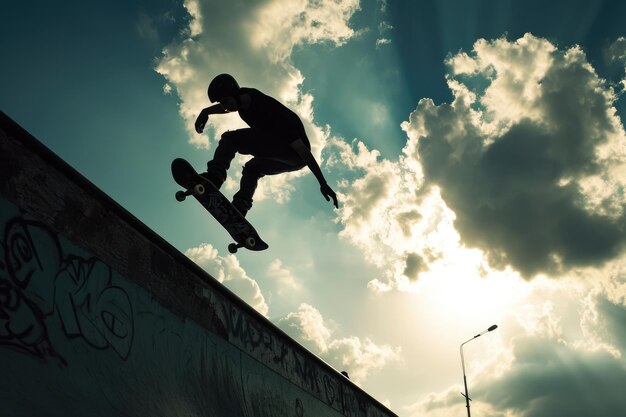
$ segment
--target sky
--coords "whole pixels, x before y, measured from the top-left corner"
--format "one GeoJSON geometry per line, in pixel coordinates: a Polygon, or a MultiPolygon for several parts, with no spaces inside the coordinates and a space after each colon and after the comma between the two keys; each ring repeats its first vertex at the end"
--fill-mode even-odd
{"type": "MultiPolygon", "coordinates": [[[[496,323],[498,328],[463,346],[472,414],[491,417],[604,416],[626,415],[622,394],[626,379],[626,194],[626,135],[624,130],[626,70],[626,1],[278,0],[31,1],[0,3],[0,108],[111,197],[293,337],[402,417],[434,417],[466,414],[459,345],[496,323]],[[177,188],[168,171],[171,160],[182,156],[202,171],[223,131],[246,126],[234,115],[212,116],[204,134],[195,133],[192,125],[199,111],[209,105],[205,90],[213,76],[223,72],[232,73],[243,86],[254,87],[282,101],[302,118],[318,162],[341,201],[338,211],[323,199],[314,176],[308,170],[262,179],[248,218],[271,248],[263,252],[228,253],[229,236],[198,204],[174,200],[177,188]]],[[[245,156],[234,161],[222,190],[228,197],[236,192],[245,156]]]]}

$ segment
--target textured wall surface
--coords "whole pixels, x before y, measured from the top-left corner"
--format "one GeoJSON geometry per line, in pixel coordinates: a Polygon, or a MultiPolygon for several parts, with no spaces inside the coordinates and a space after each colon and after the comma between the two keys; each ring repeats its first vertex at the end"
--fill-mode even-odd
{"type": "Polygon", "coordinates": [[[394,414],[279,330],[49,151],[5,115],[0,113],[0,416],[253,416],[318,417],[343,416],[390,417],[394,414]]]}

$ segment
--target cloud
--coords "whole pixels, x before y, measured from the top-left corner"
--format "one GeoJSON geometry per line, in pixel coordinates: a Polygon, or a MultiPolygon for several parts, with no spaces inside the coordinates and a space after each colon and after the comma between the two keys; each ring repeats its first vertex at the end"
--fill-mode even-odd
{"type": "Polygon", "coordinates": [[[603,80],[599,78],[578,46],[561,52],[546,40],[527,35],[513,43],[503,39],[476,42],[471,59],[475,69],[468,74],[466,64],[456,68],[454,58],[449,61],[451,72],[448,82],[455,96],[453,103],[436,106],[429,100],[422,100],[408,122],[403,125],[415,145],[416,156],[422,164],[426,181],[440,187],[444,201],[456,214],[455,226],[466,244],[484,250],[495,265],[512,265],[524,275],[530,277],[539,273],[558,274],[575,266],[600,264],[620,254],[626,234],[624,228],[624,170],[626,159],[624,130],[614,108],[616,97],[603,80]],[[471,87],[486,82],[487,88],[471,87]]]}
{"type": "MultiPolygon", "coordinates": [[[[332,142],[339,156],[337,161],[353,173],[361,171],[363,175],[344,183],[344,206],[340,219],[345,226],[342,235],[366,251],[371,262],[383,269],[383,277],[371,285],[380,290],[406,286],[411,263],[419,256],[421,273],[446,265],[459,265],[454,259],[473,247],[485,254],[491,268],[502,270],[512,267],[528,279],[540,274],[560,275],[579,267],[598,267],[622,253],[626,236],[625,224],[626,134],[614,106],[617,96],[609,85],[599,77],[579,46],[561,50],[547,40],[528,34],[515,41],[502,39],[477,41],[470,53],[461,52],[448,58],[447,83],[453,94],[453,102],[436,105],[431,99],[422,99],[403,126],[409,139],[397,161],[381,160],[375,150],[332,142]]],[[[469,269],[486,271],[483,263],[475,262],[469,269]]]]}
{"type": "Polygon", "coordinates": [[[340,370],[346,370],[354,383],[361,383],[372,373],[382,369],[388,362],[400,360],[401,350],[387,345],[378,345],[368,338],[363,340],[354,336],[343,338],[333,338],[333,331],[317,309],[308,304],[302,303],[297,312],[289,313],[286,317],[279,320],[278,324],[288,333],[308,347],[314,352],[340,370]]]}
{"type": "Polygon", "coordinates": [[[380,38],[376,40],[376,47],[377,49],[381,47],[382,46],[391,44],[391,40],[388,38],[380,38]]]}
{"type": "Polygon", "coordinates": [[[359,0],[343,0],[337,1],[331,0],[311,1],[301,0],[291,1],[275,0],[268,2],[257,9],[254,23],[250,24],[250,37],[254,47],[268,51],[272,60],[276,62],[283,62],[289,59],[292,50],[296,45],[308,43],[330,42],[341,46],[355,34],[348,24],[349,19],[359,8],[359,0]]]}
{"type": "MultiPolygon", "coordinates": [[[[162,55],[158,60],[155,70],[165,78],[169,91],[174,90],[180,99],[179,111],[187,127],[189,142],[201,150],[209,150],[214,147],[223,132],[247,126],[236,114],[211,116],[204,135],[195,134],[193,124],[200,110],[209,105],[206,93],[207,87],[212,78],[221,73],[230,73],[244,86],[254,87],[278,99],[299,114],[303,121],[315,156],[319,157],[328,137],[328,128],[314,124],[312,108],[313,96],[300,90],[304,79],[300,71],[291,64],[290,55],[294,47],[303,44],[325,42],[341,46],[355,34],[347,23],[358,8],[359,0],[323,0],[318,2],[270,0],[216,2],[207,0],[186,0],[184,4],[189,14],[189,24],[182,39],[171,43],[163,49],[162,55]]],[[[288,200],[291,189],[288,184],[290,179],[302,175],[303,171],[294,173],[263,178],[255,196],[256,202],[270,197],[280,202],[288,200]]],[[[225,185],[231,189],[236,187],[240,173],[225,185]]],[[[232,166],[240,166],[246,158],[238,158],[232,166]]],[[[209,152],[207,160],[213,156],[209,152]]]]}
{"type": "Polygon", "coordinates": [[[586,345],[591,349],[610,351],[616,357],[621,357],[626,350],[626,274],[626,259],[622,258],[611,262],[601,269],[595,269],[587,268],[578,272],[578,279],[593,283],[593,287],[587,291],[584,297],[584,307],[580,318],[582,332],[585,337],[586,345]]]}
{"type": "Polygon", "coordinates": [[[346,177],[355,172],[358,178],[343,182],[341,199],[343,204],[339,213],[339,219],[345,226],[339,235],[362,249],[367,259],[382,271],[382,276],[369,283],[370,288],[377,291],[385,291],[394,288],[402,290],[412,290],[422,274],[431,271],[448,275],[462,273],[468,280],[473,273],[477,277],[486,275],[490,270],[475,252],[467,250],[461,246],[459,236],[453,225],[455,216],[442,199],[438,189],[425,187],[421,167],[416,159],[402,155],[397,162],[381,159],[378,151],[368,149],[363,143],[356,141],[351,146],[339,140],[332,140],[334,156],[329,159],[329,166],[348,170],[346,177]]]}
{"type": "MultiPolygon", "coordinates": [[[[339,220],[344,226],[339,235],[361,249],[367,260],[382,271],[382,277],[369,283],[372,289],[383,291],[394,288],[405,289],[419,279],[421,273],[432,267],[432,263],[443,258],[444,252],[453,259],[460,249],[458,233],[453,228],[454,213],[447,208],[437,190],[425,188],[421,166],[416,159],[403,155],[396,161],[381,159],[379,151],[368,149],[360,140],[349,144],[336,138],[330,141],[328,166],[347,179],[340,184],[342,205],[339,211],[339,220]]],[[[463,254],[459,259],[468,257],[463,254]]]]}
{"type": "MultiPolygon", "coordinates": [[[[496,378],[481,380],[474,390],[475,395],[503,414],[507,411],[523,417],[534,417],[561,414],[571,416],[611,416],[624,414],[626,407],[622,400],[622,387],[626,381],[626,367],[621,355],[616,357],[609,351],[602,349],[588,350],[564,338],[564,334],[551,335],[547,332],[516,337],[511,340],[510,346],[512,357],[511,369],[496,378]]],[[[623,316],[623,305],[621,311],[623,316]]]]}
{"type": "Polygon", "coordinates": [[[268,267],[267,274],[270,276],[272,281],[276,283],[277,289],[276,291],[278,295],[282,297],[301,291],[303,288],[301,284],[293,275],[291,271],[284,266],[281,260],[275,258],[268,267]]]}
{"type": "Polygon", "coordinates": [[[289,313],[285,318],[279,319],[279,324],[290,331],[296,330],[299,339],[303,341],[314,350],[320,352],[328,351],[328,343],[331,338],[332,331],[326,325],[320,312],[309,304],[304,303],[299,306],[298,312],[289,313]]]}
{"type": "Polygon", "coordinates": [[[245,270],[240,265],[236,257],[232,255],[228,255],[224,257],[219,256],[218,252],[211,244],[203,244],[198,247],[188,249],[184,254],[204,269],[215,278],[263,315],[267,315],[269,308],[258,284],[246,274],[245,270]]]}
{"type": "MultiPolygon", "coordinates": [[[[608,417],[625,414],[626,408],[623,403],[621,388],[626,381],[626,375],[623,362],[617,360],[606,352],[596,352],[582,356],[564,344],[547,344],[543,338],[519,338],[515,343],[514,369],[501,377],[473,385],[470,394],[473,400],[470,405],[472,413],[490,417],[536,417],[560,415],[575,417],[589,416],[608,417]]],[[[436,417],[463,413],[464,401],[458,392],[463,390],[461,385],[450,388],[440,393],[433,393],[423,400],[407,408],[410,416],[426,415],[436,417]]]]}
{"type": "MultiPolygon", "coordinates": [[[[392,43],[391,39],[389,39],[387,34],[393,29],[392,25],[385,21],[382,21],[378,27],[379,37],[376,41],[376,47],[377,49],[384,45],[388,45],[392,43]]],[[[385,12],[386,6],[381,8],[381,12],[385,12]]]]}
{"type": "Polygon", "coordinates": [[[623,94],[626,89],[626,38],[621,36],[608,47],[604,51],[605,60],[608,62],[610,69],[614,69],[613,76],[609,78],[615,83],[615,87],[618,94],[623,94]],[[615,79],[619,76],[619,80],[615,79]]]}
{"type": "Polygon", "coordinates": [[[621,63],[622,65],[626,64],[626,37],[619,37],[616,41],[611,44],[605,51],[605,56],[608,62],[613,63],[621,63]]]}

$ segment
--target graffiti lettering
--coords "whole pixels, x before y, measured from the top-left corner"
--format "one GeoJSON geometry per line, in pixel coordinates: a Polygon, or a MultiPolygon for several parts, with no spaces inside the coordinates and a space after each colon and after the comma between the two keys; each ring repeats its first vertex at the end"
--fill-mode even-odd
{"type": "Polygon", "coordinates": [[[113,348],[123,359],[127,358],[132,343],[133,329],[133,317],[129,299],[124,290],[111,284],[111,272],[109,267],[94,259],[86,260],[71,256],[66,262],[66,266],[60,271],[56,279],[55,292],[55,305],[62,322],[66,334],[70,337],[82,337],[92,346],[99,349],[113,348]]]}
{"type": "Polygon", "coordinates": [[[333,404],[337,397],[337,392],[336,385],[338,384],[337,380],[332,378],[328,374],[323,376],[324,387],[325,399],[328,404],[333,404]]]}
{"type": "Polygon", "coordinates": [[[227,303],[222,304],[222,310],[226,319],[225,322],[229,335],[229,339],[235,340],[243,347],[255,349],[261,347],[267,349],[272,347],[273,343],[272,336],[263,327],[252,321],[246,320],[246,318],[238,309],[227,303]]]}
{"type": "Polygon", "coordinates": [[[302,355],[268,330],[258,322],[248,318],[228,301],[220,303],[229,341],[251,352],[257,351],[257,357],[262,358],[279,367],[285,373],[296,379],[301,386],[315,393],[329,405],[333,405],[339,397],[338,384],[337,380],[328,374],[321,373],[318,364],[306,356],[302,355]]]}
{"type": "Polygon", "coordinates": [[[305,384],[305,386],[317,393],[321,393],[318,375],[318,368],[312,364],[313,363],[302,355],[293,351],[295,362],[295,369],[294,367],[295,376],[305,384]]]}
{"type": "Polygon", "coordinates": [[[42,224],[22,215],[5,222],[4,239],[1,243],[0,266],[0,345],[45,360],[53,357],[66,367],[67,362],[52,346],[47,329],[49,320],[60,320],[66,335],[71,338],[81,337],[94,348],[103,349],[110,347],[123,359],[127,358],[132,344],[133,328],[133,318],[130,300],[124,290],[112,285],[110,268],[95,259],[86,260],[74,255],[64,255],[58,237],[42,224]]]}
{"type": "Polygon", "coordinates": [[[45,282],[34,283],[41,279],[45,281],[48,272],[56,270],[60,262],[60,246],[57,239],[51,234],[44,231],[36,234],[49,250],[48,256],[44,260],[37,256],[32,229],[41,229],[41,225],[35,222],[29,222],[19,217],[6,222],[4,232],[4,240],[1,244],[2,249],[1,254],[3,260],[0,264],[0,345],[44,360],[52,357],[64,366],[67,362],[52,348],[45,323],[45,316],[52,308],[52,304],[46,301],[50,292],[45,282]]]}

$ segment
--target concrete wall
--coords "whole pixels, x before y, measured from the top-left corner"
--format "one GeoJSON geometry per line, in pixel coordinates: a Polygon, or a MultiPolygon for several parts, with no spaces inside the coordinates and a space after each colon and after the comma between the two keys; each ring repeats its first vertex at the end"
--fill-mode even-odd
{"type": "Polygon", "coordinates": [[[14,416],[224,416],[334,417],[339,416],[388,417],[395,415],[318,358],[311,354],[181,254],[48,150],[1,112],[0,117],[0,416],[14,416]]]}

